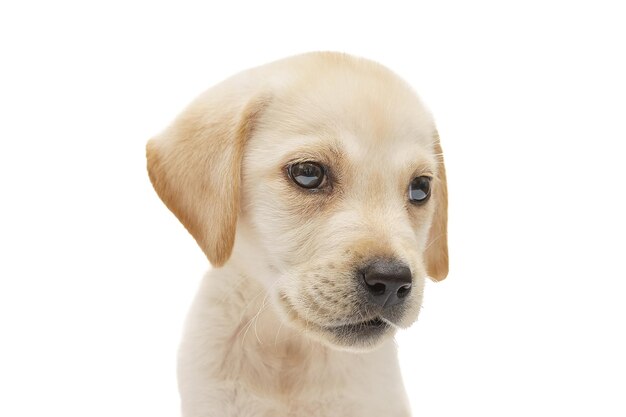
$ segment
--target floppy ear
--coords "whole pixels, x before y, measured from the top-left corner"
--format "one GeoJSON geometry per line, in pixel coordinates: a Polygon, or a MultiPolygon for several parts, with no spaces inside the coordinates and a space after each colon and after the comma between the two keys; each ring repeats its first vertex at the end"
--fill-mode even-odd
{"type": "Polygon", "coordinates": [[[447,183],[443,155],[438,134],[436,134],[436,140],[434,148],[438,161],[438,172],[437,177],[434,182],[433,197],[435,205],[435,211],[430,230],[425,255],[426,266],[428,275],[435,281],[440,281],[446,278],[448,271],[447,223],[447,183]]]}
{"type": "Polygon", "coordinates": [[[249,99],[250,95],[222,84],[206,92],[187,108],[165,132],[147,143],[147,165],[150,179],[158,195],[195,239],[212,264],[217,267],[222,266],[230,257],[234,243],[235,232],[240,201],[241,164],[245,142],[252,132],[256,120],[265,100],[261,99],[249,99]]]}

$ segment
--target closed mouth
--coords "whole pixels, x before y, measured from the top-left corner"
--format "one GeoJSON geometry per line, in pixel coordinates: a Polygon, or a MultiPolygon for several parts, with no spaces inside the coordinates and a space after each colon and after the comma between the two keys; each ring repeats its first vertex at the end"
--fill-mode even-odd
{"type": "Polygon", "coordinates": [[[355,323],[336,326],[331,326],[324,328],[328,331],[340,339],[351,344],[376,339],[384,334],[392,327],[389,322],[386,321],[379,317],[377,317],[369,320],[355,323]]]}
{"type": "Polygon", "coordinates": [[[348,327],[358,328],[379,327],[384,326],[388,324],[379,317],[375,317],[375,318],[365,321],[354,323],[340,325],[334,326],[328,326],[329,329],[336,328],[350,328],[348,327]]]}
{"type": "Polygon", "coordinates": [[[284,304],[289,315],[293,320],[300,323],[307,329],[311,330],[316,329],[320,332],[330,335],[336,344],[347,347],[370,346],[395,327],[390,321],[379,316],[357,322],[342,324],[325,325],[320,323],[315,323],[306,320],[300,315],[287,298],[283,296],[281,300],[284,304]]]}

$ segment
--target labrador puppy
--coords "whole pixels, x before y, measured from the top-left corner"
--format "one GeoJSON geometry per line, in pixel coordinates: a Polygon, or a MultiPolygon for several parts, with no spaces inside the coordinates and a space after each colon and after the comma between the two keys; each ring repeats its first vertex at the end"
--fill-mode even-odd
{"type": "Polygon", "coordinates": [[[410,87],[394,73],[377,63],[339,53],[308,53],[247,70],[211,88],[194,101],[162,134],[147,142],[148,173],[158,195],[192,235],[214,268],[205,276],[188,318],[179,356],[179,386],[184,417],[381,417],[410,416],[409,406],[402,383],[393,337],[396,329],[409,327],[418,317],[426,277],[442,281],[448,271],[446,178],[439,139],[433,119],[410,87]]]}

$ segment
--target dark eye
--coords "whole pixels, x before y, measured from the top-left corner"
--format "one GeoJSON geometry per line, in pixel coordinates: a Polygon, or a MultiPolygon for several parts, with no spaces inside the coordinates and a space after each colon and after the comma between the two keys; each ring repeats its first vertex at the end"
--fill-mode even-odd
{"type": "Polygon", "coordinates": [[[421,176],[413,179],[409,186],[409,200],[416,204],[423,204],[429,199],[431,191],[431,177],[421,176]]]}
{"type": "Polygon", "coordinates": [[[302,162],[300,163],[296,163],[288,167],[289,176],[299,186],[306,189],[314,189],[318,188],[323,184],[325,177],[325,170],[320,164],[313,162],[302,162]]]}

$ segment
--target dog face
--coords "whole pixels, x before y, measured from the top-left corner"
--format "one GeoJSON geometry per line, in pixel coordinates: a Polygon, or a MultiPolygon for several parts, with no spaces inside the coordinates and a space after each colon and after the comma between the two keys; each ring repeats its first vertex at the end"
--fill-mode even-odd
{"type": "Polygon", "coordinates": [[[426,275],[440,281],[447,275],[446,216],[447,208],[445,174],[439,142],[432,118],[409,87],[390,71],[374,63],[344,55],[315,53],[296,57],[245,72],[213,88],[191,105],[162,136],[148,143],[149,174],[158,193],[196,239],[214,265],[219,266],[227,262],[235,245],[233,258],[251,267],[246,272],[266,287],[275,308],[289,324],[334,347],[355,349],[371,347],[393,334],[395,327],[407,327],[418,317],[426,275]]]}

